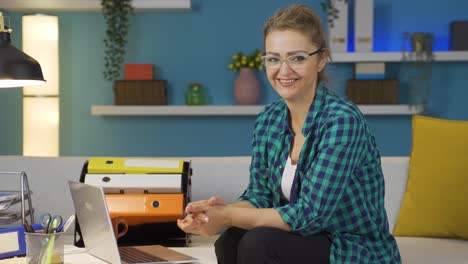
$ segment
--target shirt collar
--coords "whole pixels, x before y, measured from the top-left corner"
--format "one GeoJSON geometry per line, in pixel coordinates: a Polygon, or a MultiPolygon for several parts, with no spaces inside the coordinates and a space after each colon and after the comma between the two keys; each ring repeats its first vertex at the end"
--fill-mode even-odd
{"type": "MultiPolygon", "coordinates": [[[[317,115],[322,107],[327,92],[325,87],[317,87],[314,99],[309,109],[302,131],[303,135],[307,136],[311,129],[315,119],[317,115]]],[[[282,117],[283,121],[282,123],[283,125],[281,131],[282,134],[287,133],[292,133],[292,129],[289,126],[289,111],[287,105],[283,100],[284,106],[284,111],[282,111],[282,117]]]]}

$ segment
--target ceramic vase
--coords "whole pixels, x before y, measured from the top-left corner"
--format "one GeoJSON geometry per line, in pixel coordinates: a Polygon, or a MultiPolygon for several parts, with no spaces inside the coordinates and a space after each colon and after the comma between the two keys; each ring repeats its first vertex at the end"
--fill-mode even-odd
{"type": "Polygon", "coordinates": [[[234,83],[234,94],[235,100],[238,104],[245,105],[250,105],[257,104],[260,96],[259,83],[254,70],[249,68],[241,68],[239,74],[234,83]]]}

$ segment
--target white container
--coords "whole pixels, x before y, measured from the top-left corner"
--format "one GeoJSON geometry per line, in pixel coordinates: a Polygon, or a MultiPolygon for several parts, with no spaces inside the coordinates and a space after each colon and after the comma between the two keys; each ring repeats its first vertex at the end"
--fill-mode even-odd
{"type": "Polygon", "coordinates": [[[333,18],[333,28],[329,22],[328,24],[329,34],[329,45],[331,52],[347,52],[348,40],[348,5],[347,1],[341,0],[331,0],[332,4],[338,11],[338,18],[333,18]]]}
{"type": "Polygon", "coordinates": [[[354,37],[355,52],[373,52],[373,35],[374,13],[374,0],[355,0],[355,19],[354,23],[355,39],[354,37]]]}

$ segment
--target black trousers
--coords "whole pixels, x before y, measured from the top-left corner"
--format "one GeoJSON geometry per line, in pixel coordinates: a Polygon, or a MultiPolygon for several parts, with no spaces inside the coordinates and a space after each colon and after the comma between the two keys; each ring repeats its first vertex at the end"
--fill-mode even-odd
{"type": "Polygon", "coordinates": [[[306,237],[295,234],[274,228],[262,227],[248,230],[232,227],[223,232],[215,243],[215,251],[217,258],[219,264],[261,264],[265,263],[272,264],[301,263],[328,264],[330,256],[330,247],[331,243],[329,237],[325,234],[320,234],[306,237]]]}

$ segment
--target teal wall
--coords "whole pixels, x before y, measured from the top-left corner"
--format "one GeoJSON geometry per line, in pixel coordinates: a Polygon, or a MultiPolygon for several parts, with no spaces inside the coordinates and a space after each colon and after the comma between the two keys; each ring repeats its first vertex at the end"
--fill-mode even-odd
{"type": "MultiPolygon", "coordinates": [[[[60,17],[60,152],[62,156],[110,155],[115,156],[204,156],[249,155],[252,128],[256,117],[113,117],[91,116],[90,111],[91,105],[112,104],[113,98],[112,85],[102,77],[104,51],[102,42],[105,26],[101,13],[54,13],[60,17]]],[[[200,82],[205,86],[210,98],[210,105],[233,105],[232,84],[237,75],[226,68],[232,54],[239,51],[249,52],[254,49],[262,47],[262,24],[276,10],[296,1],[260,0],[255,1],[245,0],[230,1],[208,0],[192,0],[193,9],[189,11],[153,12],[138,13],[133,17],[127,52],[126,63],[151,63],[155,65],[158,79],[168,80],[169,103],[179,105],[184,103],[183,96],[189,82],[200,82]]],[[[449,22],[453,20],[468,20],[468,1],[448,0],[441,5],[439,1],[429,0],[375,0],[375,51],[400,51],[402,32],[430,31],[435,34],[435,50],[448,50],[449,22]]],[[[426,115],[442,118],[468,120],[467,87],[468,62],[434,63],[431,81],[431,92],[426,115]]],[[[22,155],[22,112],[21,89],[0,89],[0,155],[22,155]]],[[[411,116],[367,116],[383,155],[409,155],[411,147],[411,116]]],[[[343,95],[345,81],[352,76],[353,64],[331,64],[327,69],[332,77],[331,87],[343,95]]],[[[13,32],[14,46],[21,47],[21,13],[10,13],[13,32]]],[[[265,104],[278,98],[269,86],[263,72],[258,72],[262,87],[262,97],[260,103],[265,104]]],[[[399,62],[387,65],[387,74],[397,77],[402,74],[399,62]]],[[[319,12],[323,16],[318,0],[302,1],[319,12]]]]}

